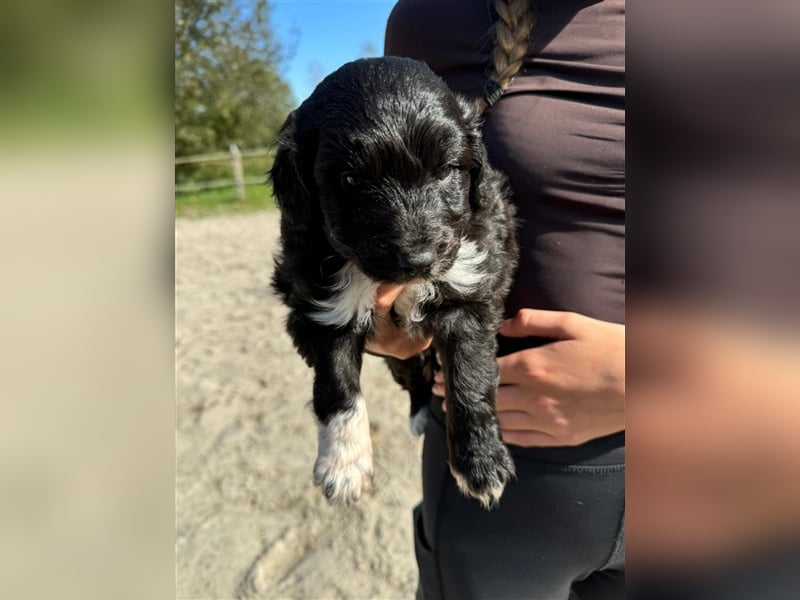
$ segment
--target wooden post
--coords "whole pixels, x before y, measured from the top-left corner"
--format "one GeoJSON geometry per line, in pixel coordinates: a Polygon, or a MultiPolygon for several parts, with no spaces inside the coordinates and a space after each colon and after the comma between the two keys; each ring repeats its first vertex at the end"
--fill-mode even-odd
{"type": "Polygon", "coordinates": [[[245,194],[244,177],[241,152],[236,144],[232,143],[230,147],[231,162],[236,189],[237,200],[242,203],[245,199],[245,194]]]}

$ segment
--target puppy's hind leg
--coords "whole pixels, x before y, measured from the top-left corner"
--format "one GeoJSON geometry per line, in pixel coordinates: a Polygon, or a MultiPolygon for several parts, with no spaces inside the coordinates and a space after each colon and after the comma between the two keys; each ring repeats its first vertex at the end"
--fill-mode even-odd
{"type": "Polygon", "coordinates": [[[396,382],[400,384],[410,394],[410,408],[409,427],[412,433],[418,436],[424,433],[430,414],[429,406],[432,395],[433,374],[435,365],[434,351],[430,349],[405,360],[398,359],[393,357],[384,357],[396,382]]]}
{"type": "Polygon", "coordinates": [[[351,504],[360,498],[362,494],[371,488],[373,473],[372,452],[369,424],[365,401],[361,395],[359,382],[362,363],[363,338],[353,332],[324,327],[314,326],[312,337],[305,337],[312,349],[315,372],[313,395],[313,406],[319,422],[318,444],[318,454],[314,467],[314,483],[320,487],[331,504],[351,504]]]}

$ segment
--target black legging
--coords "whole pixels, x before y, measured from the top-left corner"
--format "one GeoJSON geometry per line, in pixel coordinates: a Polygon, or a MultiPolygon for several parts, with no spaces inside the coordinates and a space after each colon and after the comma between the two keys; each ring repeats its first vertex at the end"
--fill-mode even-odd
{"type": "Polygon", "coordinates": [[[423,502],[414,511],[416,552],[420,576],[417,599],[566,600],[572,589],[581,600],[624,598],[624,433],[615,434],[574,448],[512,448],[518,479],[508,485],[497,509],[487,513],[475,500],[461,496],[447,467],[443,420],[439,400],[433,399],[431,417],[426,430],[423,457],[423,502]]]}

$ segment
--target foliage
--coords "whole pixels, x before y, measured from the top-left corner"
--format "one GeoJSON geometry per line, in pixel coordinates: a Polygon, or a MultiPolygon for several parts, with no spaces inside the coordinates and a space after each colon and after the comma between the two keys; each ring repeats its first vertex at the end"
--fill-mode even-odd
{"type": "Polygon", "coordinates": [[[289,87],[278,72],[284,57],[271,28],[269,3],[265,0],[242,2],[208,2],[196,0],[176,0],[175,31],[175,153],[179,156],[226,150],[232,142],[244,149],[271,145],[277,131],[294,103],[289,87]]]}

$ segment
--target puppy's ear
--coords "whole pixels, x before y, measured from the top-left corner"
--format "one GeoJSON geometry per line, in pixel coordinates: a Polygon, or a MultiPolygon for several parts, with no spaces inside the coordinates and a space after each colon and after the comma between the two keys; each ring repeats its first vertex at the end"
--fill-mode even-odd
{"type": "Polygon", "coordinates": [[[470,203],[473,210],[478,212],[488,204],[492,191],[492,186],[487,176],[489,170],[486,150],[482,140],[481,127],[481,115],[477,103],[458,96],[458,101],[462,111],[467,130],[468,139],[473,157],[473,162],[470,168],[471,183],[470,194],[470,203]]]}
{"type": "Polygon", "coordinates": [[[291,230],[303,231],[308,227],[312,210],[311,204],[315,186],[308,169],[304,168],[304,158],[308,153],[301,140],[297,130],[297,111],[293,111],[287,118],[277,137],[277,149],[273,165],[269,174],[275,196],[285,222],[291,230]]]}

